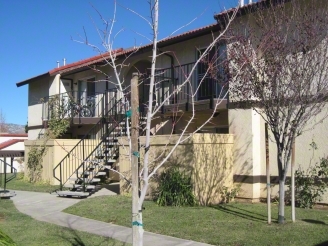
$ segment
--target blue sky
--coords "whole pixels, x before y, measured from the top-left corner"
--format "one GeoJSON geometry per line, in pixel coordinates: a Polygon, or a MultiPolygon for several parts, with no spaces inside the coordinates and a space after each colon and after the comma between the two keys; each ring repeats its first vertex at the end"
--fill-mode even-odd
{"type": "MultiPolygon", "coordinates": [[[[95,25],[102,29],[103,25],[97,13],[90,3],[100,12],[105,19],[113,18],[114,0],[0,0],[1,19],[0,24],[1,37],[0,48],[0,108],[5,116],[7,123],[26,124],[27,120],[27,92],[28,86],[17,88],[16,83],[41,74],[55,68],[58,60],[62,65],[64,57],[70,63],[99,54],[94,49],[74,41],[70,38],[78,40],[84,36],[85,29],[89,42],[101,47],[100,39],[97,35],[95,25]]],[[[169,35],[180,27],[185,25],[197,17],[193,23],[180,30],[176,34],[206,25],[214,23],[213,15],[220,12],[225,8],[237,6],[239,0],[161,0],[159,16],[159,37],[163,38],[169,35]]],[[[146,22],[122,6],[131,8],[144,16],[149,18],[149,6],[146,0],[117,0],[121,6],[117,6],[117,15],[114,32],[124,29],[117,37],[114,44],[115,48],[126,48],[135,45],[143,45],[149,43],[146,37],[151,38],[151,31],[146,22]]]]}

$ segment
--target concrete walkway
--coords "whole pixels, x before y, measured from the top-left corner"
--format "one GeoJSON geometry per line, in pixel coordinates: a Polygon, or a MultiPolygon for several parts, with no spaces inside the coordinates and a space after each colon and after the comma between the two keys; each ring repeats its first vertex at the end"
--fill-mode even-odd
{"type": "MultiPolygon", "coordinates": [[[[19,211],[30,216],[34,219],[66,227],[75,230],[88,232],[94,234],[112,238],[124,242],[132,243],[132,232],[131,228],[111,224],[68,214],[60,211],[81,201],[80,199],[68,198],[60,198],[55,194],[20,191],[15,191],[16,196],[12,197],[14,204],[19,211]]],[[[144,246],[209,246],[207,244],[161,235],[153,233],[145,232],[144,235],[144,246]]],[[[111,195],[115,194],[103,188],[91,197],[102,195],[111,195]]]]}

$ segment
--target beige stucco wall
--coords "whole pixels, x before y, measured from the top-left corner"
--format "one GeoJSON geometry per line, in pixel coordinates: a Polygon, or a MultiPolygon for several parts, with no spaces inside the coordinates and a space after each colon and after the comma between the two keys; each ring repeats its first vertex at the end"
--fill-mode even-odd
{"type": "MultiPolygon", "coordinates": [[[[235,178],[245,178],[246,182],[242,183],[242,191],[240,195],[246,198],[257,199],[261,197],[266,197],[266,182],[265,177],[266,173],[265,150],[265,137],[264,120],[254,113],[253,109],[229,109],[229,127],[230,133],[235,135],[234,148],[234,169],[235,178]]],[[[327,156],[328,150],[328,146],[326,143],[326,137],[328,133],[328,122],[327,118],[322,122],[313,127],[313,123],[318,122],[323,118],[327,116],[328,105],[326,105],[326,110],[317,117],[309,120],[304,132],[296,139],[295,152],[295,161],[296,169],[300,167],[305,171],[309,166],[318,162],[320,158],[327,156]],[[310,145],[312,141],[316,143],[318,147],[314,152],[310,145]]],[[[277,155],[276,145],[272,134],[270,134],[269,152],[270,168],[270,175],[274,177],[278,177],[277,159],[277,155]]],[[[246,23],[252,25],[256,24],[252,15],[245,15],[236,19],[232,24],[231,28],[237,33],[238,30],[241,33],[245,32],[245,27],[246,23]]],[[[230,92],[229,97],[230,101],[237,101],[243,97],[241,95],[237,96],[230,92]]],[[[272,196],[278,196],[278,184],[273,184],[272,192],[272,196]]],[[[328,189],[323,198],[323,202],[328,203],[328,189]]],[[[258,41],[256,39],[251,42],[255,48],[258,41]]],[[[318,1],[317,6],[324,2],[318,1]]],[[[288,176],[290,176],[290,170],[288,170],[288,176]]],[[[228,45],[228,52],[231,45],[228,45]]],[[[234,83],[230,83],[231,88],[234,83]]]]}
{"type": "MultiPolygon", "coordinates": [[[[265,145],[265,123],[261,116],[256,113],[253,109],[229,109],[229,133],[235,136],[233,153],[234,157],[234,174],[235,184],[241,184],[241,190],[238,197],[247,198],[255,200],[266,197],[266,182],[265,178],[266,172],[265,145]]],[[[327,156],[328,150],[328,146],[325,142],[328,134],[328,118],[317,124],[317,122],[328,114],[325,110],[315,119],[310,120],[301,136],[297,137],[295,145],[295,169],[301,168],[305,170],[314,165],[322,158],[327,156]],[[313,150],[310,145],[313,141],[317,144],[317,149],[313,150]]],[[[277,159],[277,154],[276,145],[272,134],[269,135],[269,152],[270,174],[273,178],[278,176],[277,159]]],[[[272,183],[272,196],[278,196],[278,184],[272,183]]],[[[328,203],[328,190],[323,196],[322,203],[328,203]]],[[[290,177],[290,169],[287,176],[290,177]]]]}
{"type": "MultiPolygon", "coordinates": [[[[53,177],[53,170],[58,164],[67,154],[78,142],[80,140],[74,139],[60,139],[56,140],[49,140],[46,144],[47,150],[46,154],[43,159],[43,163],[42,180],[49,183],[54,185],[58,185],[60,183],[55,179],[53,177]]],[[[65,181],[82,162],[83,158],[82,155],[82,151],[81,151],[75,155],[70,156],[70,159],[64,163],[68,165],[63,165],[63,180],[65,181]]],[[[29,140],[25,140],[25,164],[28,160],[28,154],[31,147],[40,145],[44,144],[42,140],[33,141],[29,140]]],[[[95,141],[99,140],[86,140],[85,145],[85,156],[89,152],[93,150],[91,146],[94,146],[95,141]]],[[[59,169],[56,170],[56,176],[59,177],[59,169]]],[[[24,172],[28,172],[27,167],[24,172]]]]}
{"type": "MultiPolygon", "coordinates": [[[[195,134],[191,138],[179,145],[177,147],[169,158],[159,172],[170,166],[177,166],[191,173],[194,187],[194,193],[196,197],[201,204],[214,204],[220,202],[221,197],[220,192],[223,186],[231,188],[233,184],[233,157],[232,153],[234,140],[232,135],[210,134],[195,134]]],[[[180,135],[165,135],[151,137],[150,158],[152,168],[164,158],[173,147],[180,135]]],[[[130,163],[126,155],[122,155],[125,151],[121,146],[120,150],[119,165],[120,171],[129,176],[131,171],[130,163]]],[[[156,186],[156,178],[151,179],[150,195],[152,195],[156,186]]],[[[127,192],[129,191],[124,180],[121,180],[121,192],[127,192]]],[[[141,137],[141,145],[144,144],[145,138],[141,137]]],[[[143,153],[141,150],[141,164],[143,160],[143,153]]]]}
{"type": "Polygon", "coordinates": [[[173,122],[175,126],[175,134],[180,134],[185,128],[187,123],[193,117],[188,127],[186,129],[185,133],[191,133],[196,132],[203,125],[202,131],[209,130],[215,128],[222,128],[227,129],[229,128],[228,115],[228,110],[221,110],[217,112],[218,114],[213,118],[211,110],[207,111],[196,111],[194,117],[191,112],[183,112],[175,114],[174,113],[175,119],[172,119],[173,114],[166,116],[153,118],[151,126],[152,128],[152,133],[158,135],[167,135],[173,133],[173,122]],[[211,120],[203,126],[204,123],[210,119],[211,120]]]}
{"type": "MultiPolygon", "coordinates": [[[[252,140],[252,110],[229,110],[229,133],[235,136],[233,153],[234,163],[234,174],[242,177],[246,175],[253,175],[253,156],[252,149],[253,151],[252,140]]],[[[253,193],[252,184],[246,184],[242,178],[238,184],[242,184],[239,196],[249,198],[253,198],[253,193]]]]}
{"type": "MultiPolygon", "coordinates": [[[[29,84],[28,93],[28,125],[29,127],[38,126],[42,125],[42,117],[43,111],[42,113],[43,108],[40,99],[49,95],[49,78],[44,78],[29,84]]],[[[34,132],[28,132],[28,138],[32,140],[36,138],[40,130],[38,129],[39,130],[34,130],[34,132]]]]}
{"type": "MultiPolygon", "coordinates": [[[[307,125],[306,125],[302,134],[296,138],[295,145],[295,169],[301,168],[302,170],[306,170],[310,167],[315,165],[319,163],[320,159],[328,156],[328,144],[327,146],[326,141],[328,134],[328,119],[327,117],[328,103],[320,114],[315,117],[313,117],[309,120],[307,125]],[[312,148],[310,145],[312,142],[316,144],[317,149],[312,148]]],[[[273,136],[271,133],[270,138],[270,175],[278,176],[277,159],[276,155],[277,151],[273,136]]],[[[328,188],[323,197],[322,203],[328,203],[328,188]]],[[[274,195],[278,195],[278,185],[275,185],[272,190],[274,195]]],[[[261,189],[261,196],[265,196],[266,189],[263,186],[261,189]]],[[[290,170],[288,170],[288,176],[290,176],[290,170]]],[[[261,173],[265,174],[264,169],[261,173]]]]}

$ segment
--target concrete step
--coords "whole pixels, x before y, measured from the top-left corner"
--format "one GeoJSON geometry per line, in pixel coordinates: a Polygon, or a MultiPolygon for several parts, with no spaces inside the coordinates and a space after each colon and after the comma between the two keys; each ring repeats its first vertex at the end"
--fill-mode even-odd
{"type": "MultiPolygon", "coordinates": [[[[108,148],[108,150],[104,151],[104,155],[108,157],[106,158],[113,159],[118,158],[118,155],[114,153],[115,154],[111,154],[112,151],[114,151],[116,150],[112,148],[108,148]]],[[[102,160],[105,161],[105,160],[106,159],[102,160]]]]}
{"type": "Polygon", "coordinates": [[[94,170],[97,166],[98,165],[91,165],[87,167],[87,170],[90,171],[94,170]]]}
{"type": "Polygon", "coordinates": [[[99,178],[93,178],[93,179],[86,181],[89,183],[93,183],[100,182],[101,179],[99,178]]]}
{"type": "Polygon", "coordinates": [[[112,145],[120,146],[121,144],[117,142],[105,142],[104,141],[103,146],[107,146],[112,145]]]}
{"type": "Polygon", "coordinates": [[[117,143],[118,142],[118,138],[106,137],[108,138],[104,139],[105,144],[106,143],[109,142],[113,142],[117,143]]]}
{"type": "MultiPolygon", "coordinates": [[[[64,186],[65,188],[76,189],[82,189],[83,187],[83,185],[77,184],[65,184],[64,186]]],[[[86,189],[89,190],[93,190],[97,187],[94,185],[86,185],[86,189]]]]}
{"type": "Polygon", "coordinates": [[[99,172],[95,175],[98,176],[102,176],[106,175],[106,172],[99,172]]]}
{"type": "Polygon", "coordinates": [[[74,177],[70,177],[68,180],[68,181],[75,182],[79,180],[80,180],[80,178],[74,177]]]}
{"type": "Polygon", "coordinates": [[[3,198],[9,198],[15,196],[16,196],[15,192],[14,192],[7,190],[0,190],[0,199],[3,198]]]}
{"type": "Polygon", "coordinates": [[[70,191],[58,191],[56,192],[58,196],[70,196],[83,197],[87,197],[91,194],[88,192],[82,192],[76,191],[78,192],[70,191]]]}
{"type": "Polygon", "coordinates": [[[78,171],[78,175],[79,173],[80,175],[84,174],[84,176],[87,176],[91,174],[93,172],[87,171],[82,172],[84,171],[78,171]]]}
{"type": "MultiPolygon", "coordinates": [[[[113,165],[104,165],[103,168],[111,170],[112,169],[115,169],[116,171],[115,167],[113,168],[113,165]]],[[[118,166],[120,165],[116,165],[116,167],[118,166]]]]}
{"type": "MultiPolygon", "coordinates": [[[[100,178],[93,178],[91,179],[85,178],[85,182],[87,183],[91,183],[100,182],[100,178]]],[[[83,178],[80,178],[72,177],[68,179],[69,180],[67,181],[76,182],[80,180],[82,182],[83,182],[83,178]]]]}
{"type": "Polygon", "coordinates": [[[109,130],[113,132],[114,131],[119,131],[124,130],[127,128],[124,126],[117,125],[119,126],[115,125],[117,126],[109,126],[109,130]]]}
{"type": "MultiPolygon", "coordinates": [[[[110,143],[106,145],[106,150],[103,151],[111,150],[112,148],[119,149],[117,148],[121,145],[110,143]]],[[[113,151],[115,151],[114,149],[113,151]]]]}

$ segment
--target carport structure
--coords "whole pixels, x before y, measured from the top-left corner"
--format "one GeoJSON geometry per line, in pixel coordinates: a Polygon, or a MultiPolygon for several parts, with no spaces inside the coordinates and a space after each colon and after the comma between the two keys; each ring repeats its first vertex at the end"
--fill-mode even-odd
{"type": "Polygon", "coordinates": [[[6,184],[10,181],[16,177],[17,169],[13,166],[14,158],[19,157],[24,157],[24,151],[20,150],[0,150],[0,198],[4,198],[5,197],[7,198],[12,196],[15,195],[7,190],[6,189],[6,184]]]}

